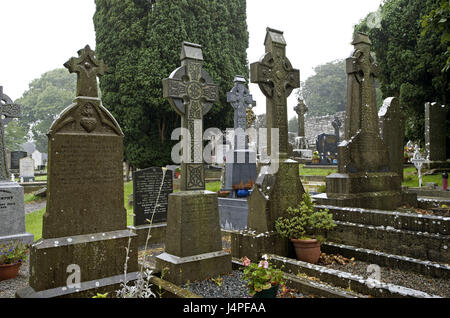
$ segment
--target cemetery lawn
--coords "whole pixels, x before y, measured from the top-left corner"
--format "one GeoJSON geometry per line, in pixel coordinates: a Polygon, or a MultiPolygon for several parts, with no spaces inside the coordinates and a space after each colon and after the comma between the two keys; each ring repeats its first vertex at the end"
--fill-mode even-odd
{"type": "MultiPolygon", "coordinates": [[[[404,180],[402,184],[404,186],[413,187],[417,187],[419,186],[419,182],[418,178],[417,171],[414,167],[409,167],[404,169],[403,174],[404,172],[404,180]]],[[[442,187],[442,176],[439,172],[439,174],[427,175],[422,175],[423,182],[423,186],[425,186],[427,182],[432,182],[438,184],[438,187],[442,187]]]]}
{"type": "MultiPolygon", "coordinates": [[[[45,208],[44,208],[31,213],[30,213],[25,216],[26,227],[26,231],[34,235],[35,241],[39,240],[42,236],[42,232],[43,216],[45,212],[45,208]]],[[[128,205],[128,199],[133,192],[133,185],[131,181],[124,183],[124,205],[126,209],[127,213],[127,225],[129,226],[134,224],[133,215],[133,207],[128,205]]],[[[220,182],[219,181],[215,182],[211,182],[207,183],[206,188],[207,190],[217,192],[220,188],[220,182]]],[[[33,201],[37,198],[32,194],[25,194],[25,203],[33,201]]]]}
{"type": "Polygon", "coordinates": [[[337,173],[337,169],[335,168],[324,169],[318,168],[304,168],[304,165],[300,165],[299,168],[299,174],[302,175],[306,175],[323,176],[327,176],[333,173],[337,173]]]}

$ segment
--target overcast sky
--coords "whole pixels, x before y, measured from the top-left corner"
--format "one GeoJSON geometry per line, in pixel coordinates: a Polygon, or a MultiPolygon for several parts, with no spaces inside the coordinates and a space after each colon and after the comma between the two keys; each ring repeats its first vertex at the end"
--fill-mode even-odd
{"type": "MultiPolygon", "coordinates": [[[[60,67],[81,48],[88,44],[95,49],[95,35],[93,21],[95,6],[94,0],[1,0],[0,5],[1,16],[0,21],[1,30],[0,37],[1,48],[0,52],[0,85],[4,87],[4,93],[14,100],[21,97],[30,82],[46,72],[60,67]]],[[[378,9],[382,0],[247,0],[247,21],[250,38],[248,53],[248,63],[258,61],[264,53],[264,39],[267,26],[283,31],[287,42],[287,55],[294,67],[300,70],[301,81],[314,74],[313,68],[320,64],[348,57],[353,49],[351,45],[353,26],[369,13],[378,9]]],[[[260,114],[265,112],[265,98],[256,84],[250,84],[250,90],[257,102],[255,113],[260,114]]],[[[293,108],[296,104],[294,93],[288,98],[289,119],[295,115],[293,108]]]]}

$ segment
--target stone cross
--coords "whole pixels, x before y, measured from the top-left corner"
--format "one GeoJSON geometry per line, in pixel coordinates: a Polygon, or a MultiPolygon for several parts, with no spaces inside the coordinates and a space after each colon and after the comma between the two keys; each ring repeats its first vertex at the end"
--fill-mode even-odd
{"type": "MultiPolygon", "coordinates": [[[[231,91],[227,93],[227,100],[233,107],[235,111],[234,114],[234,128],[236,129],[240,128],[244,133],[247,129],[247,109],[256,106],[256,101],[254,101],[252,96],[246,86],[246,81],[243,76],[237,75],[234,80],[235,84],[231,91]]],[[[248,142],[248,138],[246,136],[244,147],[243,149],[247,149],[248,142]]],[[[237,136],[235,138],[235,149],[239,148],[238,147],[237,136]]]]}
{"type": "Polygon", "coordinates": [[[214,84],[209,75],[202,67],[203,59],[202,49],[200,45],[186,42],[182,42],[181,66],[172,72],[169,78],[163,80],[163,96],[168,99],[171,105],[182,118],[182,128],[186,128],[190,135],[188,139],[184,135],[182,139],[183,152],[190,148],[190,158],[188,158],[181,163],[181,178],[180,191],[205,190],[205,183],[203,163],[203,142],[202,138],[203,130],[203,117],[208,113],[211,108],[213,103],[219,100],[218,86],[214,84]],[[194,133],[199,130],[199,135],[194,133]]]}
{"type": "Polygon", "coordinates": [[[299,98],[298,97],[298,102],[297,106],[294,107],[294,111],[297,113],[298,117],[298,136],[300,137],[304,137],[305,135],[305,115],[308,110],[308,108],[304,102],[303,99],[299,98]]]}
{"type": "Polygon", "coordinates": [[[21,106],[13,103],[13,102],[7,95],[3,93],[3,88],[4,87],[0,86],[0,146],[0,182],[9,181],[9,172],[7,167],[6,154],[6,149],[4,131],[5,126],[14,118],[19,118],[22,116],[21,111],[21,106]]]}
{"type": "Polygon", "coordinates": [[[103,76],[108,67],[104,64],[102,60],[97,60],[95,56],[94,57],[95,52],[90,49],[89,45],[86,45],[84,49],[79,50],[78,53],[79,57],[73,57],[63,65],[69,70],[70,73],[77,73],[77,81],[76,96],[94,97],[95,98],[99,96],[98,93],[97,76],[103,76]]]}
{"type": "Polygon", "coordinates": [[[356,134],[356,131],[360,129],[365,132],[376,135],[379,134],[379,124],[377,107],[376,103],[375,86],[375,78],[377,77],[378,67],[371,55],[371,42],[367,35],[360,33],[356,33],[352,44],[356,48],[352,56],[346,60],[347,66],[347,74],[355,76],[356,80],[361,86],[361,105],[359,117],[359,121],[355,119],[353,124],[359,125],[359,127],[350,128],[351,131],[348,137],[346,134],[346,139],[356,134]]]}
{"type": "Polygon", "coordinates": [[[419,187],[422,187],[422,183],[423,185],[421,170],[423,165],[427,160],[423,158],[418,149],[419,149],[417,145],[415,147],[415,151],[412,159],[411,160],[415,167],[418,171],[419,187]]]}
{"type": "Polygon", "coordinates": [[[339,143],[340,137],[340,128],[342,125],[342,123],[339,117],[335,116],[333,122],[332,120],[332,125],[335,130],[335,135],[337,139],[337,143],[339,143]]]}
{"type": "Polygon", "coordinates": [[[279,154],[280,158],[287,158],[289,150],[288,135],[287,102],[287,98],[291,93],[293,89],[300,87],[300,75],[299,70],[293,68],[289,60],[286,56],[286,43],[282,31],[267,28],[267,32],[265,40],[265,54],[259,62],[252,63],[250,67],[252,83],[257,83],[267,99],[266,108],[266,113],[268,133],[267,139],[268,147],[268,151],[271,156],[278,154],[271,154],[271,129],[279,129],[279,154]]]}

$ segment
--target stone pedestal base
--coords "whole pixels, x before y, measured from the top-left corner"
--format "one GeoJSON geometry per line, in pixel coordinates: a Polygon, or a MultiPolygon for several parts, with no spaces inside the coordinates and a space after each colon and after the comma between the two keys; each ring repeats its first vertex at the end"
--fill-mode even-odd
{"type": "Polygon", "coordinates": [[[249,258],[252,262],[256,262],[261,259],[261,256],[265,254],[273,254],[283,256],[291,256],[295,255],[292,245],[287,239],[283,238],[276,232],[257,233],[252,231],[245,230],[243,231],[237,231],[231,232],[231,250],[233,258],[241,259],[245,256],[249,258]]]}
{"type": "Polygon", "coordinates": [[[199,281],[231,273],[232,269],[232,264],[231,255],[224,251],[220,251],[209,253],[185,257],[180,257],[165,253],[158,256],[156,261],[158,270],[164,271],[164,279],[178,285],[182,285],[189,281],[190,282],[199,281]]]}
{"type": "MultiPolygon", "coordinates": [[[[401,189],[401,178],[398,174],[391,172],[376,172],[372,173],[337,173],[327,176],[326,180],[327,188],[327,193],[314,196],[314,198],[320,205],[328,205],[343,206],[365,208],[389,210],[393,210],[402,205],[404,199],[401,189]]],[[[410,197],[406,198],[406,193],[405,198],[410,203],[413,203],[410,197]]]]}
{"type": "Polygon", "coordinates": [[[138,271],[136,234],[127,230],[116,231],[50,239],[42,239],[31,246],[30,261],[30,272],[29,287],[16,293],[18,297],[90,297],[96,295],[98,290],[112,292],[118,289],[120,282],[124,277],[124,270],[127,253],[126,249],[129,245],[127,268],[127,278],[135,279],[136,274],[132,274],[138,271]],[[68,288],[78,282],[82,284],[80,288],[68,288]]]}
{"type": "Polygon", "coordinates": [[[166,235],[165,242],[165,252],[156,258],[156,267],[161,270],[168,267],[168,273],[164,274],[164,279],[176,284],[182,284],[188,281],[197,281],[231,272],[231,255],[223,251],[218,207],[218,197],[216,192],[200,190],[198,191],[185,191],[169,194],[166,235]]]}

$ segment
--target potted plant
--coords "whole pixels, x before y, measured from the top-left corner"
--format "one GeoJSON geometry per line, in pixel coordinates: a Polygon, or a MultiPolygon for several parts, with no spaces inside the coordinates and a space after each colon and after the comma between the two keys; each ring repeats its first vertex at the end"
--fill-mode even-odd
{"type": "Polygon", "coordinates": [[[27,246],[20,241],[16,241],[5,244],[0,244],[0,281],[9,279],[16,278],[18,274],[20,266],[27,256],[28,250],[27,246]]]}
{"type": "Polygon", "coordinates": [[[312,155],[312,163],[314,164],[318,164],[320,160],[319,152],[318,151],[314,151],[312,155]]]}
{"type": "Polygon", "coordinates": [[[175,179],[179,179],[179,178],[181,175],[181,170],[178,166],[178,168],[176,168],[175,173],[175,179]]]}
{"type": "Polygon", "coordinates": [[[321,254],[320,245],[324,240],[323,233],[335,227],[336,225],[333,220],[331,214],[326,210],[315,211],[313,202],[309,193],[304,193],[302,202],[295,208],[291,207],[287,209],[287,215],[277,219],[275,223],[276,231],[283,237],[289,238],[293,242],[298,260],[316,264],[321,254]]]}
{"type": "Polygon", "coordinates": [[[254,298],[275,298],[279,289],[280,285],[284,285],[285,282],[283,278],[283,274],[281,270],[274,267],[269,263],[269,259],[267,255],[263,255],[262,260],[258,263],[253,263],[246,257],[243,258],[242,263],[245,266],[243,278],[248,281],[249,293],[254,298]]]}

